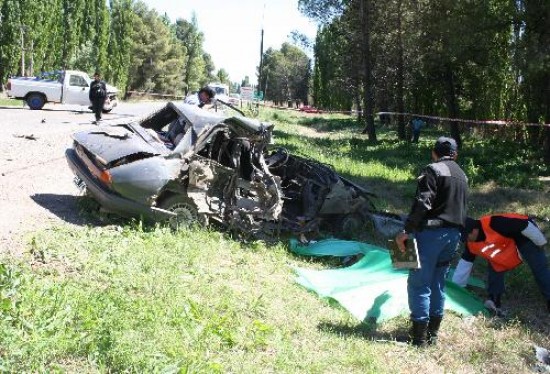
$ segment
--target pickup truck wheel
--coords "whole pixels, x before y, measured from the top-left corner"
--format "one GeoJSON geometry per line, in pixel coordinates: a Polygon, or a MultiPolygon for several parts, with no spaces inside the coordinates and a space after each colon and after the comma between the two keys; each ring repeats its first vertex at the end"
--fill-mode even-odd
{"type": "Polygon", "coordinates": [[[27,96],[26,101],[27,104],[31,110],[38,110],[42,109],[45,104],[45,99],[43,95],[38,93],[32,93],[27,96]]]}
{"type": "Polygon", "coordinates": [[[195,225],[206,225],[206,217],[198,213],[198,210],[194,202],[186,196],[180,195],[172,195],[163,200],[159,205],[159,208],[167,210],[176,213],[175,217],[170,218],[167,222],[172,229],[177,231],[187,229],[195,225]]]}

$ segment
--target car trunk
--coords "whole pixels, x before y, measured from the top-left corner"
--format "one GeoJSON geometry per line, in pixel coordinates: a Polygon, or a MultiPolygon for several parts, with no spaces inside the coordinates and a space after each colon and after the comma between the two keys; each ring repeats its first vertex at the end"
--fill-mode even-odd
{"type": "Polygon", "coordinates": [[[88,153],[92,155],[101,163],[103,167],[109,168],[116,164],[117,166],[129,162],[159,155],[167,155],[170,151],[150,133],[138,125],[121,125],[117,126],[103,127],[89,131],[80,132],[73,135],[75,142],[82,146],[88,153]]]}

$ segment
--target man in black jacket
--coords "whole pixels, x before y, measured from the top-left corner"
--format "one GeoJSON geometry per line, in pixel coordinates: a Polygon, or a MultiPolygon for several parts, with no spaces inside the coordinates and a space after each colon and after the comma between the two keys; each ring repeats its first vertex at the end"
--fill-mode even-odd
{"type": "Polygon", "coordinates": [[[405,251],[405,241],[413,234],[417,242],[420,269],[410,269],[407,284],[408,298],[412,328],[412,345],[436,344],[439,327],[443,317],[445,296],[444,292],[445,280],[451,259],[455,256],[466,217],[466,210],[468,182],[464,173],[455,161],[458,155],[456,140],[446,137],[439,137],[436,142],[431,155],[433,162],[425,167],[417,179],[417,189],[415,199],[405,224],[404,231],[398,234],[395,240],[401,250],[405,251]]]}
{"type": "Polygon", "coordinates": [[[99,71],[94,73],[94,78],[90,84],[89,97],[92,104],[92,110],[95,115],[96,122],[101,120],[103,107],[107,96],[107,91],[105,82],[101,80],[99,71]]]}

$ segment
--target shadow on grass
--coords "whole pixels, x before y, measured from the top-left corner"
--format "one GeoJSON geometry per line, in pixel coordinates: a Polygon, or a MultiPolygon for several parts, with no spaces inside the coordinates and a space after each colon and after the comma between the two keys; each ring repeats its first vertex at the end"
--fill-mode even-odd
{"type": "MultiPolygon", "coordinates": [[[[351,119],[320,119],[303,118],[300,123],[304,126],[319,132],[322,136],[307,136],[307,134],[291,134],[275,131],[277,142],[293,153],[306,156],[302,153],[312,150],[317,153],[321,153],[327,157],[336,159],[344,157],[355,163],[377,162],[389,168],[409,172],[413,177],[410,182],[414,184],[413,179],[425,165],[430,162],[432,145],[437,137],[447,134],[436,128],[423,132],[419,144],[398,141],[395,130],[387,127],[377,129],[378,141],[373,142],[361,133],[361,128],[351,119]],[[330,132],[340,132],[340,136],[335,139],[330,137],[330,132]]],[[[540,189],[545,186],[538,177],[550,174],[550,166],[540,161],[540,150],[527,147],[519,142],[503,139],[486,139],[482,141],[465,133],[463,139],[463,146],[459,153],[458,163],[466,173],[473,187],[492,181],[503,187],[540,189]]],[[[342,175],[361,183],[361,175],[344,175],[342,175]]]]}
{"type": "Polygon", "coordinates": [[[359,133],[362,131],[364,126],[358,122],[356,117],[343,118],[337,119],[325,118],[321,116],[315,116],[313,117],[303,118],[298,121],[298,124],[306,126],[314,129],[319,132],[324,132],[351,131],[349,130],[359,133]]]}
{"type": "Polygon", "coordinates": [[[70,195],[48,194],[37,194],[30,196],[36,203],[49,211],[62,220],[68,223],[81,226],[89,225],[100,226],[109,224],[99,217],[99,207],[93,199],[87,197],[70,195]]]}
{"type": "Polygon", "coordinates": [[[318,329],[321,331],[342,336],[350,336],[365,339],[376,342],[386,343],[405,344],[409,333],[408,326],[399,326],[397,329],[390,332],[378,330],[378,326],[374,320],[368,320],[353,326],[328,322],[323,322],[318,325],[318,329]]]}

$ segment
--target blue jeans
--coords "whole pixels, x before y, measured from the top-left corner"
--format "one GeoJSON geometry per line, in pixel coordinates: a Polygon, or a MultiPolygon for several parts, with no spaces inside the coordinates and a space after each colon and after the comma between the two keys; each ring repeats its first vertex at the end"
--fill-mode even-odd
{"type": "Polygon", "coordinates": [[[416,322],[428,322],[431,316],[438,317],[442,317],[444,312],[444,306],[445,296],[444,292],[446,275],[449,270],[449,263],[456,253],[460,238],[460,231],[456,228],[437,228],[433,229],[426,229],[416,233],[417,244],[421,268],[410,270],[407,283],[409,309],[411,313],[411,319],[416,322]]]}
{"type": "Polygon", "coordinates": [[[420,134],[420,129],[413,129],[413,138],[412,142],[414,143],[418,143],[420,134]]]}
{"type": "MultiPolygon", "coordinates": [[[[550,301],[550,272],[544,250],[538,247],[532,241],[528,241],[518,247],[519,252],[524,262],[529,266],[539,288],[541,292],[547,301],[550,301]]],[[[489,265],[488,274],[488,291],[489,295],[502,295],[505,290],[505,285],[504,280],[506,271],[502,272],[497,272],[489,265]]]]}

